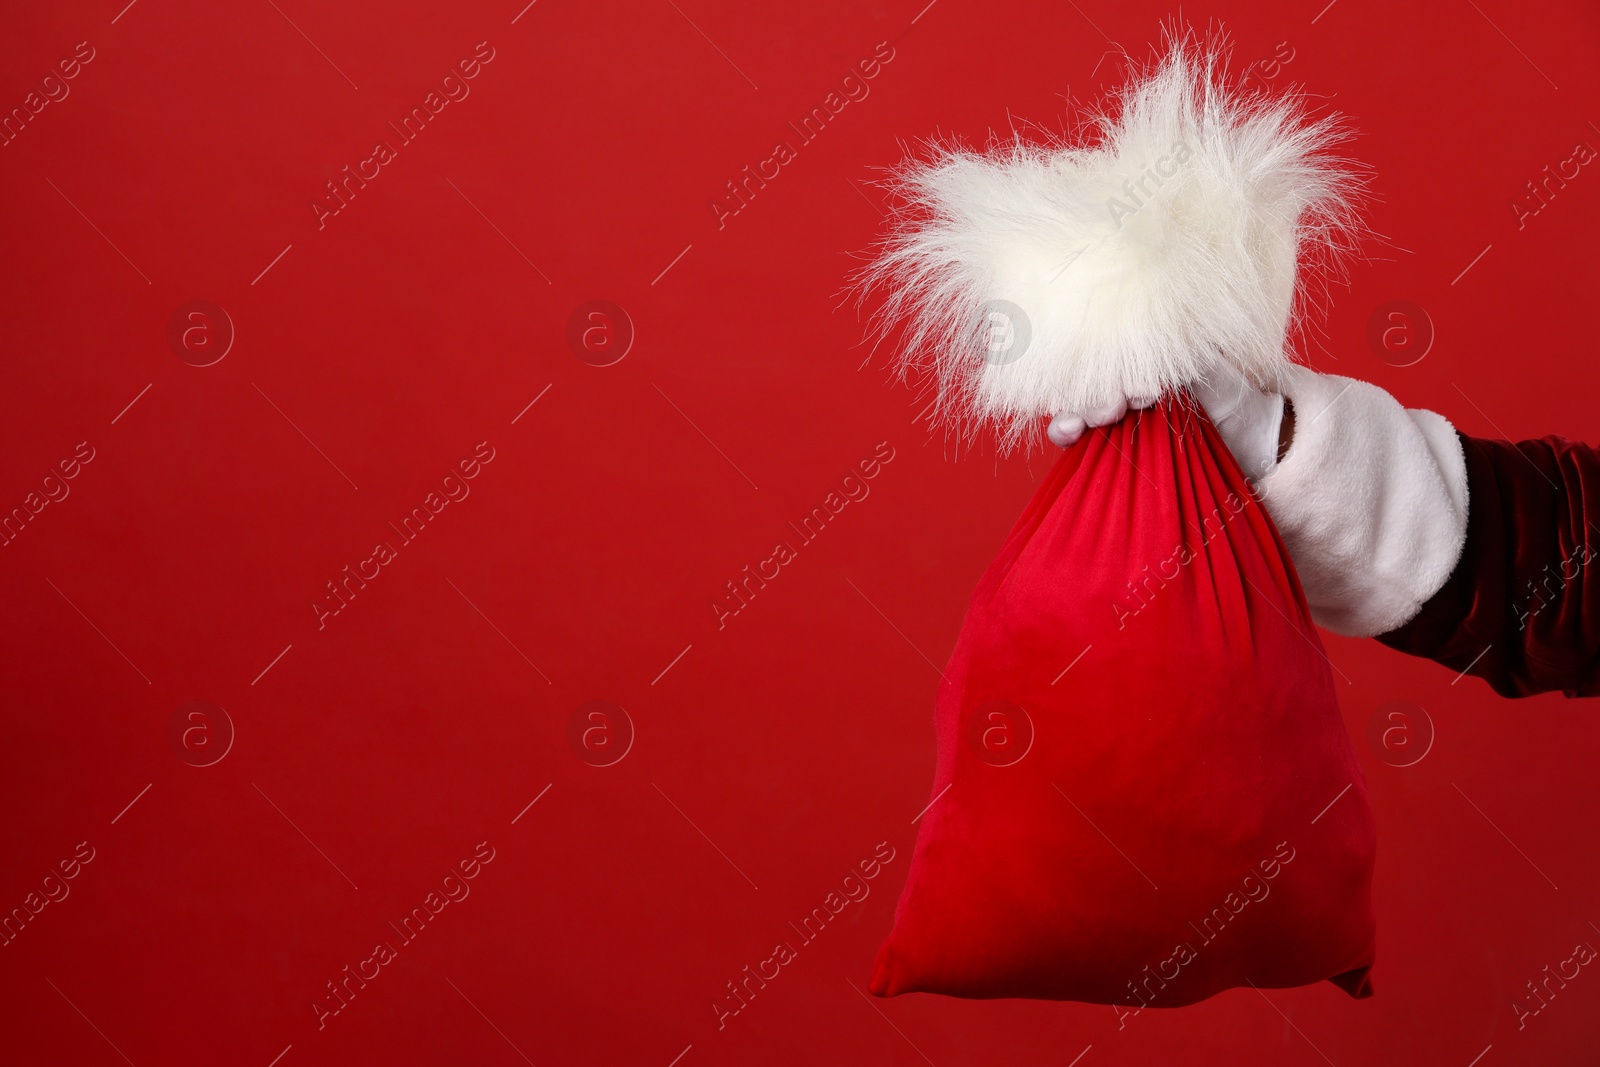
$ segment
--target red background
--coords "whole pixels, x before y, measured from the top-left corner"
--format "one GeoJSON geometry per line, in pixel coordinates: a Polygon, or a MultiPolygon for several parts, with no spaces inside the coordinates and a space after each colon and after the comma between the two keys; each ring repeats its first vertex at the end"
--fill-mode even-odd
{"type": "MultiPolygon", "coordinates": [[[[0,1057],[24,1063],[560,1063],[1307,1064],[1582,1064],[1600,1047],[1600,978],[1585,970],[1520,1031],[1512,1005],[1527,981],[1600,936],[1594,709],[1556,696],[1514,702],[1373,643],[1328,638],[1379,818],[1377,997],[1356,1003],[1329,985],[1261,994],[1247,989],[1117,1027],[1107,1006],[862,995],[906,868],[933,765],[933,690],[971,589],[1049,459],[954,458],[917,423],[915,398],[863,363],[862,324],[839,290],[883,223],[873,178],[912,140],[939,130],[975,139],[1015,118],[1052,125],[1123,76],[1114,45],[1144,58],[1172,9],[1159,4],[895,3],[763,6],[714,0],[355,5],[118,1],[11,8],[0,42],[0,106],[10,112],[83,40],[95,56],[0,152],[6,231],[0,505],[8,514],[85,440],[95,457],[0,553],[5,680],[1,909],[18,908],[84,840],[95,858],[0,951],[0,1057]],[[712,1003],[883,840],[898,854],[850,908],[719,1032],[712,1003]],[[896,457],[799,557],[720,630],[710,603],[884,440],[896,457]],[[483,40],[495,59],[321,230],[310,203],[483,40]],[[496,458],[323,629],[310,604],[484,440],[496,458]],[[895,50],[869,87],[720,229],[711,203],[884,40],[895,50]],[[321,1030],[314,1002],[484,840],[496,858],[321,1030]],[[621,305],[638,334],[625,359],[603,368],[579,360],[564,337],[574,308],[596,298],[621,305]],[[237,333],[223,360],[195,368],[168,346],[167,321],[193,299],[221,305],[237,333]],[[1421,763],[1397,769],[1366,738],[1372,712],[1393,699],[1425,708],[1437,736],[1421,763]],[[592,767],[567,737],[574,708],[600,698],[623,706],[637,736],[620,763],[592,767]],[[191,699],[222,706],[237,735],[220,763],[191,767],[167,729],[191,699]]],[[[1353,152],[1376,169],[1373,245],[1307,355],[1318,368],[1367,378],[1479,435],[1600,437],[1591,321],[1600,178],[1585,167],[1520,227],[1511,200],[1582,141],[1600,148],[1593,5],[1335,3],[1186,5],[1185,18],[1230,29],[1239,65],[1293,51],[1273,80],[1302,82],[1360,128],[1353,152]],[[1400,298],[1425,308],[1438,336],[1420,363],[1392,367],[1365,340],[1373,309],[1400,298]]]]}

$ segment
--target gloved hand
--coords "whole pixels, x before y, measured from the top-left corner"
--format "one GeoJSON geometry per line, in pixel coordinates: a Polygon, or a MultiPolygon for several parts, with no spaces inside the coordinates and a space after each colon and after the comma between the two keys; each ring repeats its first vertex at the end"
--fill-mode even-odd
{"type": "MultiPolygon", "coordinates": [[[[1281,394],[1260,392],[1232,365],[1220,365],[1207,379],[1190,386],[1191,395],[1201,404],[1247,476],[1253,483],[1272,471],[1289,442],[1283,433],[1285,426],[1285,400],[1281,394]]],[[[1055,415],[1047,432],[1050,441],[1063,448],[1075,443],[1089,429],[1114,423],[1131,411],[1152,406],[1156,397],[1120,399],[1116,404],[1082,412],[1066,412],[1055,415]]],[[[1288,426],[1292,430],[1292,414],[1288,426]]]]}
{"type": "MultiPolygon", "coordinates": [[[[1189,390],[1209,414],[1285,540],[1316,623],[1347,636],[1367,636],[1392,631],[1408,622],[1447,581],[1462,554],[1467,529],[1467,477],[1461,441],[1450,423],[1432,411],[1406,409],[1384,390],[1370,384],[1293,365],[1285,369],[1279,383],[1282,394],[1258,392],[1238,372],[1220,372],[1189,390]]],[[[1107,424],[1152,401],[1142,398],[1097,411],[1059,414],[1051,422],[1049,438],[1063,447],[1077,440],[1088,428],[1107,424]]]]}

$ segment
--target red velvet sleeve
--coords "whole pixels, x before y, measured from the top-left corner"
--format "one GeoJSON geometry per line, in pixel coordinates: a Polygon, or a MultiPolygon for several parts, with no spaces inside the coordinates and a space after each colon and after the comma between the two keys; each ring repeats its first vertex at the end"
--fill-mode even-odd
{"type": "Polygon", "coordinates": [[[1600,513],[1600,449],[1555,436],[1515,443],[1461,436],[1468,479],[1468,529],[1463,555],[1447,583],[1408,624],[1377,639],[1396,650],[1434,660],[1454,670],[1485,679],[1501,696],[1518,697],[1559,690],[1570,697],[1600,695],[1600,513]]]}

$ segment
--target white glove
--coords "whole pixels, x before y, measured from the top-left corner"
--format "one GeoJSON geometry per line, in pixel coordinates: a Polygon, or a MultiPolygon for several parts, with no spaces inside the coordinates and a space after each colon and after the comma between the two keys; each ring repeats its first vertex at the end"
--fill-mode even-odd
{"type": "MultiPolygon", "coordinates": [[[[1453,426],[1436,412],[1404,408],[1384,390],[1365,382],[1291,366],[1281,376],[1282,394],[1262,394],[1235,372],[1222,372],[1191,388],[1251,481],[1287,545],[1316,623],[1346,636],[1369,636],[1391,631],[1411,620],[1450,577],[1461,555],[1466,536],[1468,497],[1464,455],[1453,426]],[[1286,395],[1295,412],[1292,441],[1281,462],[1276,458],[1286,395]]],[[[1049,439],[1065,448],[1090,428],[1108,424],[1153,401],[1141,399],[1086,413],[1064,413],[1051,420],[1049,439]]]]}
{"type": "Polygon", "coordinates": [[[1295,411],[1294,437],[1283,461],[1256,483],[1257,492],[1280,531],[1297,570],[1316,623],[1347,637],[1387,633],[1409,622],[1450,577],[1461,556],[1467,532],[1468,484],[1462,445],[1451,423],[1435,412],[1405,408],[1386,391],[1368,383],[1291,366],[1279,382],[1295,411]]]}
{"type": "MultiPolygon", "coordinates": [[[[1191,386],[1190,392],[1205,410],[1247,476],[1253,482],[1265,476],[1276,466],[1284,404],[1282,395],[1259,391],[1238,371],[1229,364],[1215,369],[1210,377],[1191,386]]],[[[1121,419],[1130,411],[1143,409],[1155,403],[1156,397],[1121,399],[1113,405],[1081,412],[1063,412],[1053,418],[1046,435],[1053,443],[1064,448],[1074,443],[1089,429],[1111,424],[1121,419]]]]}

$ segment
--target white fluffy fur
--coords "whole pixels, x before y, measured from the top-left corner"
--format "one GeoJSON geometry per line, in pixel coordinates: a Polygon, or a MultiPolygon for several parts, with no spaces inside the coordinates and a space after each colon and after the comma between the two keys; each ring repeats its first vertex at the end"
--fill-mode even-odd
{"type": "Polygon", "coordinates": [[[1307,281],[1319,281],[1314,267],[1334,267],[1360,236],[1358,209],[1363,179],[1353,166],[1328,151],[1346,136],[1334,117],[1311,121],[1299,95],[1250,93],[1224,85],[1225,44],[1170,38],[1165,57],[1132,77],[1108,110],[1093,115],[1079,144],[1055,137],[1031,144],[1018,135],[981,153],[953,144],[931,144],[931,157],[903,163],[890,185],[902,202],[880,255],[858,276],[865,289],[886,292],[876,323],[881,338],[903,321],[900,370],[931,372],[934,420],[962,436],[990,425],[1002,451],[1038,441],[1042,415],[1101,407],[1122,397],[1160,396],[1202,377],[1218,359],[1227,359],[1256,384],[1270,386],[1289,359],[1288,331],[1308,306],[1307,281]],[[1020,357],[990,362],[979,309],[999,299],[1021,308],[1032,338],[1020,357]]]}

